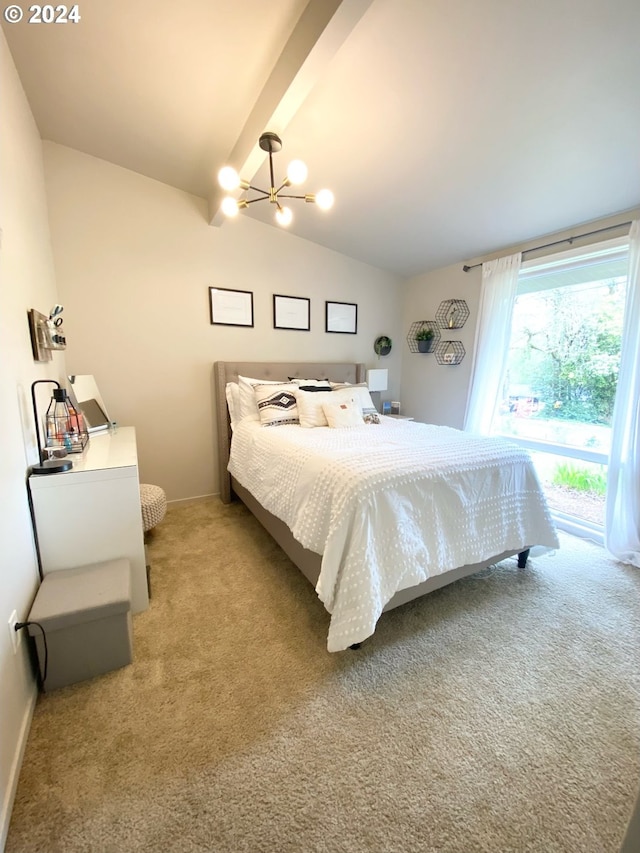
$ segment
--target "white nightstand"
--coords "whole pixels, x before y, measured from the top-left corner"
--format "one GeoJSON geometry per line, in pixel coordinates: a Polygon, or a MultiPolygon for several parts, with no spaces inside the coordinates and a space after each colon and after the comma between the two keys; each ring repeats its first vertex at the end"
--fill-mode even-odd
{"type": "Polygon", "coordinates": [[[43,575],[59,570],[99,563],[123,557],[129,560],[132,577],[132,613],[140,612],[149,607],[135,431],[133,427],[118,427],[115,431],[93,434],[82,454],[70,454],[74,467],[68,472],[43,475],[30,474],[29,483],[43,575]]]}

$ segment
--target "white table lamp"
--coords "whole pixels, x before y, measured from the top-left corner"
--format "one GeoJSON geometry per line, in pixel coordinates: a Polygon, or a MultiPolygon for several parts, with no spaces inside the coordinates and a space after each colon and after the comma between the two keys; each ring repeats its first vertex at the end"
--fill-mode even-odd
{"type": "Polygon", "coordinates": [[[369,391],[373,391],[377,392],[386,391],[388,387],[388,369],[371,369],[367,371],[367,384],[369,391]]]}

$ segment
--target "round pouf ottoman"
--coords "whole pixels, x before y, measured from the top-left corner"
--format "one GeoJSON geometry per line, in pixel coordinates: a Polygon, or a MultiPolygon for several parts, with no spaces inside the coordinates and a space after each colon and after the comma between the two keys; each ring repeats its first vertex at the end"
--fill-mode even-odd
{"type": "Polygon", "coordinates": [[[162,521],[166,513],[167,505],[166,495],[163,489],[159,486],[146,484],[140,484],[140,493],[143,527],[144,532],[146,533],[162,521]]]}

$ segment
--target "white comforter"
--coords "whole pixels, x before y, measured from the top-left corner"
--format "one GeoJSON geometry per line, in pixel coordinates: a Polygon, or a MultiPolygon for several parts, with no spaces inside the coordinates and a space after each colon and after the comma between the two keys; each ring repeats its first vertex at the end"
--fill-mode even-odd
{"type": "Polygon", "coordinates": [[[399,591],[459,566],[481,562],[503,552],[538,545],[558,548],[557,536],[539,482],[527,452],[503,439],[474,436],[454,429],[382,417],[382,424],[343,429],[305,429],[298,426],[262,427],[254,422],[243,420],[234,429],[228,470],[266,509],[285,522],[301,545],[323,556],[316,592],[331,615],[328,651],[342,650],[371,636],[385,604],[399,591]]]}

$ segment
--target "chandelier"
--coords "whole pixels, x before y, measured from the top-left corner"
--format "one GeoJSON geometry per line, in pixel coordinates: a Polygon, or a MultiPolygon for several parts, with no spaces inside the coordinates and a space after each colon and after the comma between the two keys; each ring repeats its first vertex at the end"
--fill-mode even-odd
{"type": "Polygon", "coordinates": [[[261,194],[257,197],[236,199],[230,195],[224,198],[221,207],[224,214],[230,217],[236,216],[240,209],[244,209],[253,203],[267,200],[276,206],[275,218],[279,225],[287,226],[291,223],[293,216],[291,209],[281,204],[281,199],[297,199],[316,204],[325,211],[332,207],[334,200],[333,192],[325,188],[314,194],[295,195],[281,192],[286,188],[303,183],[307,177],[307,167],[301,160],[293,160],[288,166],[287,173],[280,186],[276,188],[274,177],[273,155],[282,149],[282,141],[276,133],[266,132],[259,137],[259,147],[269,153],[270,189],[266,190],[251,185],[248,181],[241,179],[236,170],[229,166],[222,168],[218,175],[218,180],[222,188],[228,192],[240,189],[244,191],[251,190],[261,194]]]}

